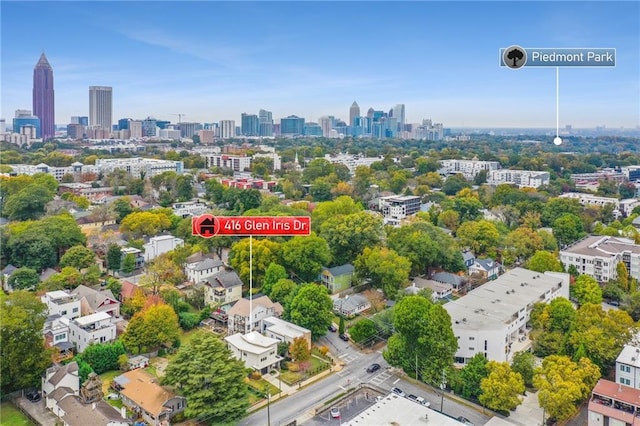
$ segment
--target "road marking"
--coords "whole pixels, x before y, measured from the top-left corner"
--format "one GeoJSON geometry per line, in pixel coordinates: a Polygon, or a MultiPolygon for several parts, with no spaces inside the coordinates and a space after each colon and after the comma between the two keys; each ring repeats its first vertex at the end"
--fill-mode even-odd
{"type": "Polygon", "coordinates": [[[339,389],[340,387],[343,391],[347,391],[345,390],[347,389],[342,386],[339,386],[339,389]]]}
{"type": "Polygon", "coordinates": [[[379,350],[378,350],[375,352],[382,354],[383,352],[379,350]]]}
{"type": "Polygon", "coordinates": [[[345,354],[339,356],[340,359],[341,357],[341,359],[345,357],[350,356],[350,355],[349,353],[345,353],[345,354]]]}
{"type": "Polygon", "coordinates": [[[399,377],[397,380],[393,382],[393,386],[394,385],[399,381],[400,381],[399,377]]]}

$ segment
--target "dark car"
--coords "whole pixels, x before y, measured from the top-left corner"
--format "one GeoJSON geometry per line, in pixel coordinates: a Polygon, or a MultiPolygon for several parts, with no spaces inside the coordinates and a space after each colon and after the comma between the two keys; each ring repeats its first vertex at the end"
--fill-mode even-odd
{"type": "Polygon", "coordinates": [[[25,395],[28,400],[32,402],[37,402],[41,400],[41,395],[40,391],[36,390],[34,390],[27,392],[26,395],[25,395]]]}
{"type": "Polygon", "coordinates": [[[368,367],[366,371],[369,373],[372,373],[380,369],[381,367],[379,364],[375,363],[368,367]]]}
{"type": "Polygon", "coordinates": [[[417,396],[412,394],[409,394],[407,397],[407,399],[411,400],[415,402],[417,402],[417,396]]]}
{"type": "Polygon", "coordinates": [[[609,302],[609,305],[613,306],[618,307],[620,306],[620,302],[615,300],[613,300],[609,302]]]}
{"type": "Polygon", "coordinates": [[[334,332],[338,331],[337,330],[336,326],[332,324],[328,327],[329,331],[334,332]]]}
{"type": "Polygon", "coordinates": [[[345,334],[340,334],[339,337],[341,339],[348,342],[349,341],[349,337],[345,334]]]}
{"type": "Polygon", "coordinates": [[[462,416],[460,416],[455,419],[462,423],[466,425],[467,426],[474,426],[474,423],[473,423],[469,420],[466,418],[462,416]]]}

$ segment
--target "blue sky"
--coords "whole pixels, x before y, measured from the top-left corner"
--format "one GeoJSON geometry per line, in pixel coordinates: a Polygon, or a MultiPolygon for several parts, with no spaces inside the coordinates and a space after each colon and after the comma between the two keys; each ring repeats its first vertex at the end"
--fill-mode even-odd
{"type": "Polygon", "coordinates": [[[71,115],[88,115],[88,85],[114,86],[114,119],[155,117],[178,121],[177,113],[185,114],[182,121],[212,122],[230,118],[239,123],[241,112],[256,113],[262,108],[273,111],[274,119],[294,114],[316,121],[323,114],[347,119],[350,104],[356,99],[363,114],[370,108],[388,110],[398,103],[406,104],[407,123],[429,118],[451,127],[556,127],[555,68],[510,70],[498,67],[498,48],[516,44],[526,47],[617,47],[617,68],[564,68],[560,70],[560,125],[571,124],[575,127],[634,127],[640,125],[640,2],[210,2],[118,2],[0,2],[1,26],[2,115],[9,123],[15,109],[31,109],[32,71],[43,49],[55,71],[56,123],[67,124],[71,115]]]}

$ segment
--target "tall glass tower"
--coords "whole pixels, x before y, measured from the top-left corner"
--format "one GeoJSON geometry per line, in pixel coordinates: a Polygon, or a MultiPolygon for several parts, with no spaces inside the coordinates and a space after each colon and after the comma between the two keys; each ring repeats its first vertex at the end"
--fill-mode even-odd
{"type": "Polygon", "coordinates": [[[33,114],[40,119],[40,124],[41,134],[38,136],[45,140],[53,138],[55,134],[54,85],[53,74],[52,68],[43,52],[39,60],[34,69],[33,78],[33,114]]]}

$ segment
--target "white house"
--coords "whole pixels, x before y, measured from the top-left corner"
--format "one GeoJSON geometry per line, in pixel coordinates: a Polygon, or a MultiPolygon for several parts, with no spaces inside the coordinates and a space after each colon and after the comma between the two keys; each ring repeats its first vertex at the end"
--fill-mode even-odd
{"type": "Polygon", "coordinates": [[[190,202],[175,203],[172,207],[173,213],[177,216],[184,218],[191,216],[196,216],[201,215],[207,212],[208,208],[206,204],[198,201],[188,201],[190,202]]]}
{"type": "Polygon", "coordinates": [[[58,315],[70,319],[74,319],[81,316],[81,302],[77,294],[70,294],[64,291],[50,291],[41,296],[41,301],[47,306],[49,315],[58,315]]]}
{"type": "Polygon", "coordinates": [[[266,336],[277,340],[280,342],[292,343],[295,338],[304,338],[307,342],[308,348],[311,349],[311,331],[305,328],[281,319],[276,317],[270,316],[262,320],[262,331],[266,336]]]}
{"type": "Polygon", "coordinates": [[[115,340],[116,336],[116,325],[112,322],[112,318],[107,312],[97,312],[97,313],[72,320],[69,325],[70,331],[69,341],[75,344],[78,353],[82,352],[90,343],[103,343],[115,340]]]}
{"type": "Polygon", "coordinates": [[[529,320],[531,311],[536,302],[546,303],[558,297],[569,298],[569,274],[553,272],[541,273],[521,268],[516,268],[469,292],[466,296],[443,305],[451,317],[453,331],[458,341],[458,349],[455,356],[457,364],[466,364],[476,353],[483,353],[487,359],[500,362],[509,360],[513,357],[512,344],[525,336],[526,324],[529,320]]]}
{"type": "Polygon", "coordinates": [[[109,289],[100,290],[96,290],[92,288],[81,285],[74,289],[71,293],[72,296],[76,296],[80,301],[81,311],[81,315],[89,315],[98,312],[105,312],[114,317],[120,317],[120,303],[109,289]]]}
{"type": "Polygon", "coordinates": [[[625,345],[616,360],[616,368],[615,372],[616,378],[616,383],[632,387],[636,389],[640,389],[640,348],[632,345],[625,345]]]}
{"type": "Polygon", "coordinates": [[[235,333],[248,333],[251,331],[261,330],[261,323],[263,319],[270,317],[280,317],[283,312],[283,308],[280,303],[271,301],[268,296],[262,296],[252,300],[251,305],[253,318],[249,318],[250,314],[250,303],[249,299],[243,298],[237,301],[228,311],[228,329],[230,334],[235,333]]]}
{"type": "Polygon", "coordinates": [[[405,289],[406,293],[417,294],[420,289],[428,289],[432,294],[432,299],[435,301],[447,298],[451,296],[453,291],[453,287],[451,284],[439,282],[418,277],[417,277],[412,281],[412,286],[405,289]]]}
{"type": "Polygon", "coordinates": [[[198,255],[199,256],[190,262],[188,258],[185,268],[185,273],[189,281],[194,283],[198,283],[224,269],[225,265],[221,260],[205,257],[198,255]]]}
{"type": "Polygon", "coordinates": [[[483,259],[479,259],[475,258],[474,263],[467,269],[470,275],[474,274],[479,275],[489,280],[493,280],[499,276],[501,269],[501,264],[489,258],[483,259]]]}
{"type": "Polygon", "coordinates": [[[640,279],[640,245],[635,244],[632,240],[618,237],[602,236],[592,236],[584,238],[560,251],[560,260],[567,268],[572,265],[576,267],[578,273],[588,275],[600,282],[605,282],[617,278],[616,265],[623,261],[631,278],[640,279]]]}
{"type": "Polygon", "coordinates": [[[370,308],[371,304],[367,298],[359,294],[355,294],[341,298],[337,298],[333,300],[333,311],[338,314],[349,317],[360,313],[370,308]]]}
{"type": "Polygon", "coordinates": [[[59,388],[64,387],[70,389],[71,393],[75,395],[79,394],[80,387],[79,370],[78,364],[74,361],[65,365],[55,365],[47,369],[42,379],[42,393],[45,398],[59,388]]]}
{"type": "Polygon", "coordinates": [[[277,353],[278,340],[268,337],[262,335],[255,331],[246,334],[238,333],[225,337],[228,347],[236,358],[244,362],[245,366],[265,374],[278,366],[282,358],[277,353]]]}
{"type": "Polygon", "coordinates": [[[184,240],[170,235],[163,235],[161,236],[157,236],[150,238],[149,242],[144,245],[144,261],[149,262],[162,254],[173,250],[176,248],[184,245],[184,240]]]}

